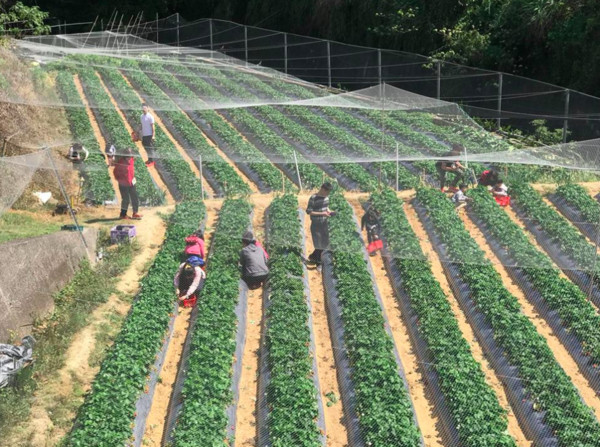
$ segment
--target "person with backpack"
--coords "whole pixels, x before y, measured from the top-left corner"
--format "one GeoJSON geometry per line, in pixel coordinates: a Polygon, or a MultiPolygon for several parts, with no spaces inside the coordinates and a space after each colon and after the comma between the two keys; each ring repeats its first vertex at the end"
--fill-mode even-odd
{"type": "Polygon", "coordinates": [[[114,167],[114,176],[118,183],[121,196],[121,208],[120,219],[130,219],[127,215],[127,210],[131,201],[133,213],[131,219],[141,219],[142,215],[138,214],[139,200],[136,188],[136,184],[133,152],[131,148],[127,148],[120,154],[116,156],[114,167]]]}
{"type": "Polygon", "coordinates": [[[203,259],[197,256],[193,255],[187,258],[183,263],[181,263],[174,277],[174,285],[177,291],[179,301],[183,302],[191,298],[193,299],[197,298],[202,286],[202,280],[206,278],[206,275],[202,268],[205,265],[203,259]]]}
{"type": "Polygon", "coordinates": [[[266,252],[262,246],[257,245],[256,241],[252,232],[248,230],[242,237],[243,248],[240,252],[240,258],[239,263],[241,271],[241,277],[247,285],[250,290],[259,289],[267,278],[269,271],[267,263],[268,259],[266,252]]]}
{"type": "Polygon", "coordinates": [[[184,251],[184,257],[186,258],[193,255],[197,256],[205,260],[205,246],[204,235],[203,230],[199,229],[185,239],[186,247],[184,251]]]}
{"type": "MultiPolygon", "coordinates": [[[[455,192],[457,191],[457,186],[459,182],[463,181],[465,170],[464,166],[459,161],[445,160],[438,160],[435,165],[440,179],[440,188],[443,193],[445,186],[447,173],[451,173],[454,174],[454,178],[451,183],[450,191],[455,192]]],[[[444,155],[444,157],[455,157],[461,154],[464,150],[463,146],[455,143],[452,147],[452,150],[444,155]]]]}
{"type": "Polygon", "coordinates": [[[333,188],[332,183],[326,182],[322,184],[318,193],[310,196],[306,211],[311,219],[311,234],[314,246],[314,251],[308,256],[308,261],[317,265],[318,270],[321,266],[321,259],[323,251],[329,249],[329,232],[328,219],[336,213],[329,209],[329,195],[333,188]]]}

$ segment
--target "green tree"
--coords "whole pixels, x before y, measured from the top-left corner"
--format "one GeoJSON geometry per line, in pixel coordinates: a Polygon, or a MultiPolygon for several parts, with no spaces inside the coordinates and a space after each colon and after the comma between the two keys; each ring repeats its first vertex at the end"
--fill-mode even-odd
{"type": "Polygon", "coordinates": [[[45,22],[49,15],[47,12],[41,10],[36,6],[26,6],[20,1],[5,10],[4,8],[0,14],[0,31],[11,35],[18,38],[28,34],[38,35],[50,33],[51,28],[45,22]]]}

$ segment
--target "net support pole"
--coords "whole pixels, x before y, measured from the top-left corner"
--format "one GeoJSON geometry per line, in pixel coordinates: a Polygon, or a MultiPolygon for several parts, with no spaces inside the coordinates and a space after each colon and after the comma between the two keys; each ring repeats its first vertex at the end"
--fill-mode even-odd
{"type": "Polygon", "coordinates": [[[501,120],[502,106],[503,84],[503,73],[501,72],[499,73],[498,74],[498,89],[497,110],[498,115],[497,120],[497,129],[500,130],[501,128],[501,120]]]}
{"type": "Polygon", "coordinates": [[[201,189],[201,195],[203,201],[205,196],[204,192],[203,177],[202,157],[203,156],[199,155],[199,163],[198,161],[200,179],[201,189]]]}
{"type": "Polygon", "coordinates": [[[436,86],[436,97],[439,101],[441,98],[441,61],[436,61],[436,69],[437,73],[436,86]]]}
{"type": "Polygon", "coordinates": [[[296,170],[298,180],[298,184],[301,192],[303,188],[302,186],[302,183],[299,171],[299,167],[298,163],[297,154],[295,150],[294,152],[294,159],[296,170]]]}
{"type": "Polygon", "coordinates": [[[562,142],[565,143],[567,142],[568,126],[568,121],[570,102],[570,90],[566,88],[565,93],[565,104],[564,113],[562,142]]]}
{"type": "Polygon", "coordinates": [[[245,60],[245,66],[248,67],[248,27],[246,26],[244,26],[244,40],[245,60]]]}
{"type": "MultiPolygon", "coordinates": [[[[213,38],[213,23],[212,19],[209,19],[209,31],[210,43],[210,47],[211,53],[214,49],[213,38]]],[[[212,53],[211,56],[212,58],[212,53]]]]}
{"type": "Polygon", "coordinates": [[[288,50],[287,37],[287,33],[284,33],[284,73],[287,74],[288,72],[288,50]]]}
{"type": "Polygon", "coordinates": [[[45,149],[53,169],[59,185],[59,187],[67,205],[67,207],[72,218],[75,223],[78,233],[79,233],[85,249],[89,259],[91,259],[89,248],[77,219],[74,211],[71,205],[71,200],[70,200],[58,171],[51,154],[50,149],[46,147],[45,149]]]}
{"type": "Polygon", "coordinates": [[[400,190],[399,189],[399,144],[400,143],[396,142],[396,191],[400,190]]]}
{"type": "Polygon", "coordinates": [[[331,66],[331,57],[330,40],[326,41],[327,49],[327,60],[328,80],[328,85],[330,89],[332,86],[331,66]]]}
{"type": "Polygon", "coordinates": [[[176,13],[177,19],[176,17],[177,29],[177,35],[176,33],[177,39],[177,46],[179,49],[180,45],[180,17],[179,13],[176,13]]]}
{"type": "Polygon", "coordinates": [[[158,51],[159,41],[159,16],[157,12],[156,15],[156,43],[157,49],[158,51]]]}
{"type": "Polygon", "coordinates": [[[383,81],[382,80],[382,58],[381,49],[378,49],[378,83],[381,85],[383,81]]]}

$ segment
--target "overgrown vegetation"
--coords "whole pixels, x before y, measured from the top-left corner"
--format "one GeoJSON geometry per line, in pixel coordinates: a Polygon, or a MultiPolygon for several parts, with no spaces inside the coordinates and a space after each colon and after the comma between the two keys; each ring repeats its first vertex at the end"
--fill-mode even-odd
{"type": "Polygon", "coordinates": [[[15,239],[20,239],[49,234],[58,231],[61,225],[53,222],[45,222],[35,218],[30,215],[20,213],[8,212],[0,215],[0,244],[15,239]]]}
{"type": "MultiPolygon", "coordinates": [[[[55,308],[50,315],[35,322],[32,333],[37,342],[34,348],[34,363],[20,372],[14,386],[0,391],[0,433],[7,434],[28,416],[33,397],[39,385],[64,365],[64,355],[75,333],[87,324],[92,311],[100,304],[106,302],[114,290],[119,276],[128,267],[137,248],[135,244],[125,244],[106,251],[103,261],[93,268],[87,260],[82,263],[80,269],[73,278],[54,298],[55,308]]],[[[106,238],[101,238],[101,246],[106,244],[106,238]]]]}

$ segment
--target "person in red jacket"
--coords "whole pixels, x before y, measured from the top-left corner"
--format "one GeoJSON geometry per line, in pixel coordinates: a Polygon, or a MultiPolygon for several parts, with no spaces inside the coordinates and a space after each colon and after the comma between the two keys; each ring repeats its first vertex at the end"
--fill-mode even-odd
{"type": "Polygon", "coordinates": [[[118,183],[121,196],[121,208],[120,219],[130,219],[127,215],[127,211],[131,201],[133,214],[130,218],[139,219],[142,217],[138,212],[139,202],[137,191],[135,186],[136,182],[134,170],[134,161],[133,152],[129,147],[116,157],[114,164],[114,176],[118,183]]]}
{"type": "Polygon", "coordinates": [[[186,246],[184,253],[185,259],[193,255],[197,256],[204,260],[205,260],[205,244],[203,231],[199,229],[191,235],[185,238],[186,246]]]}

